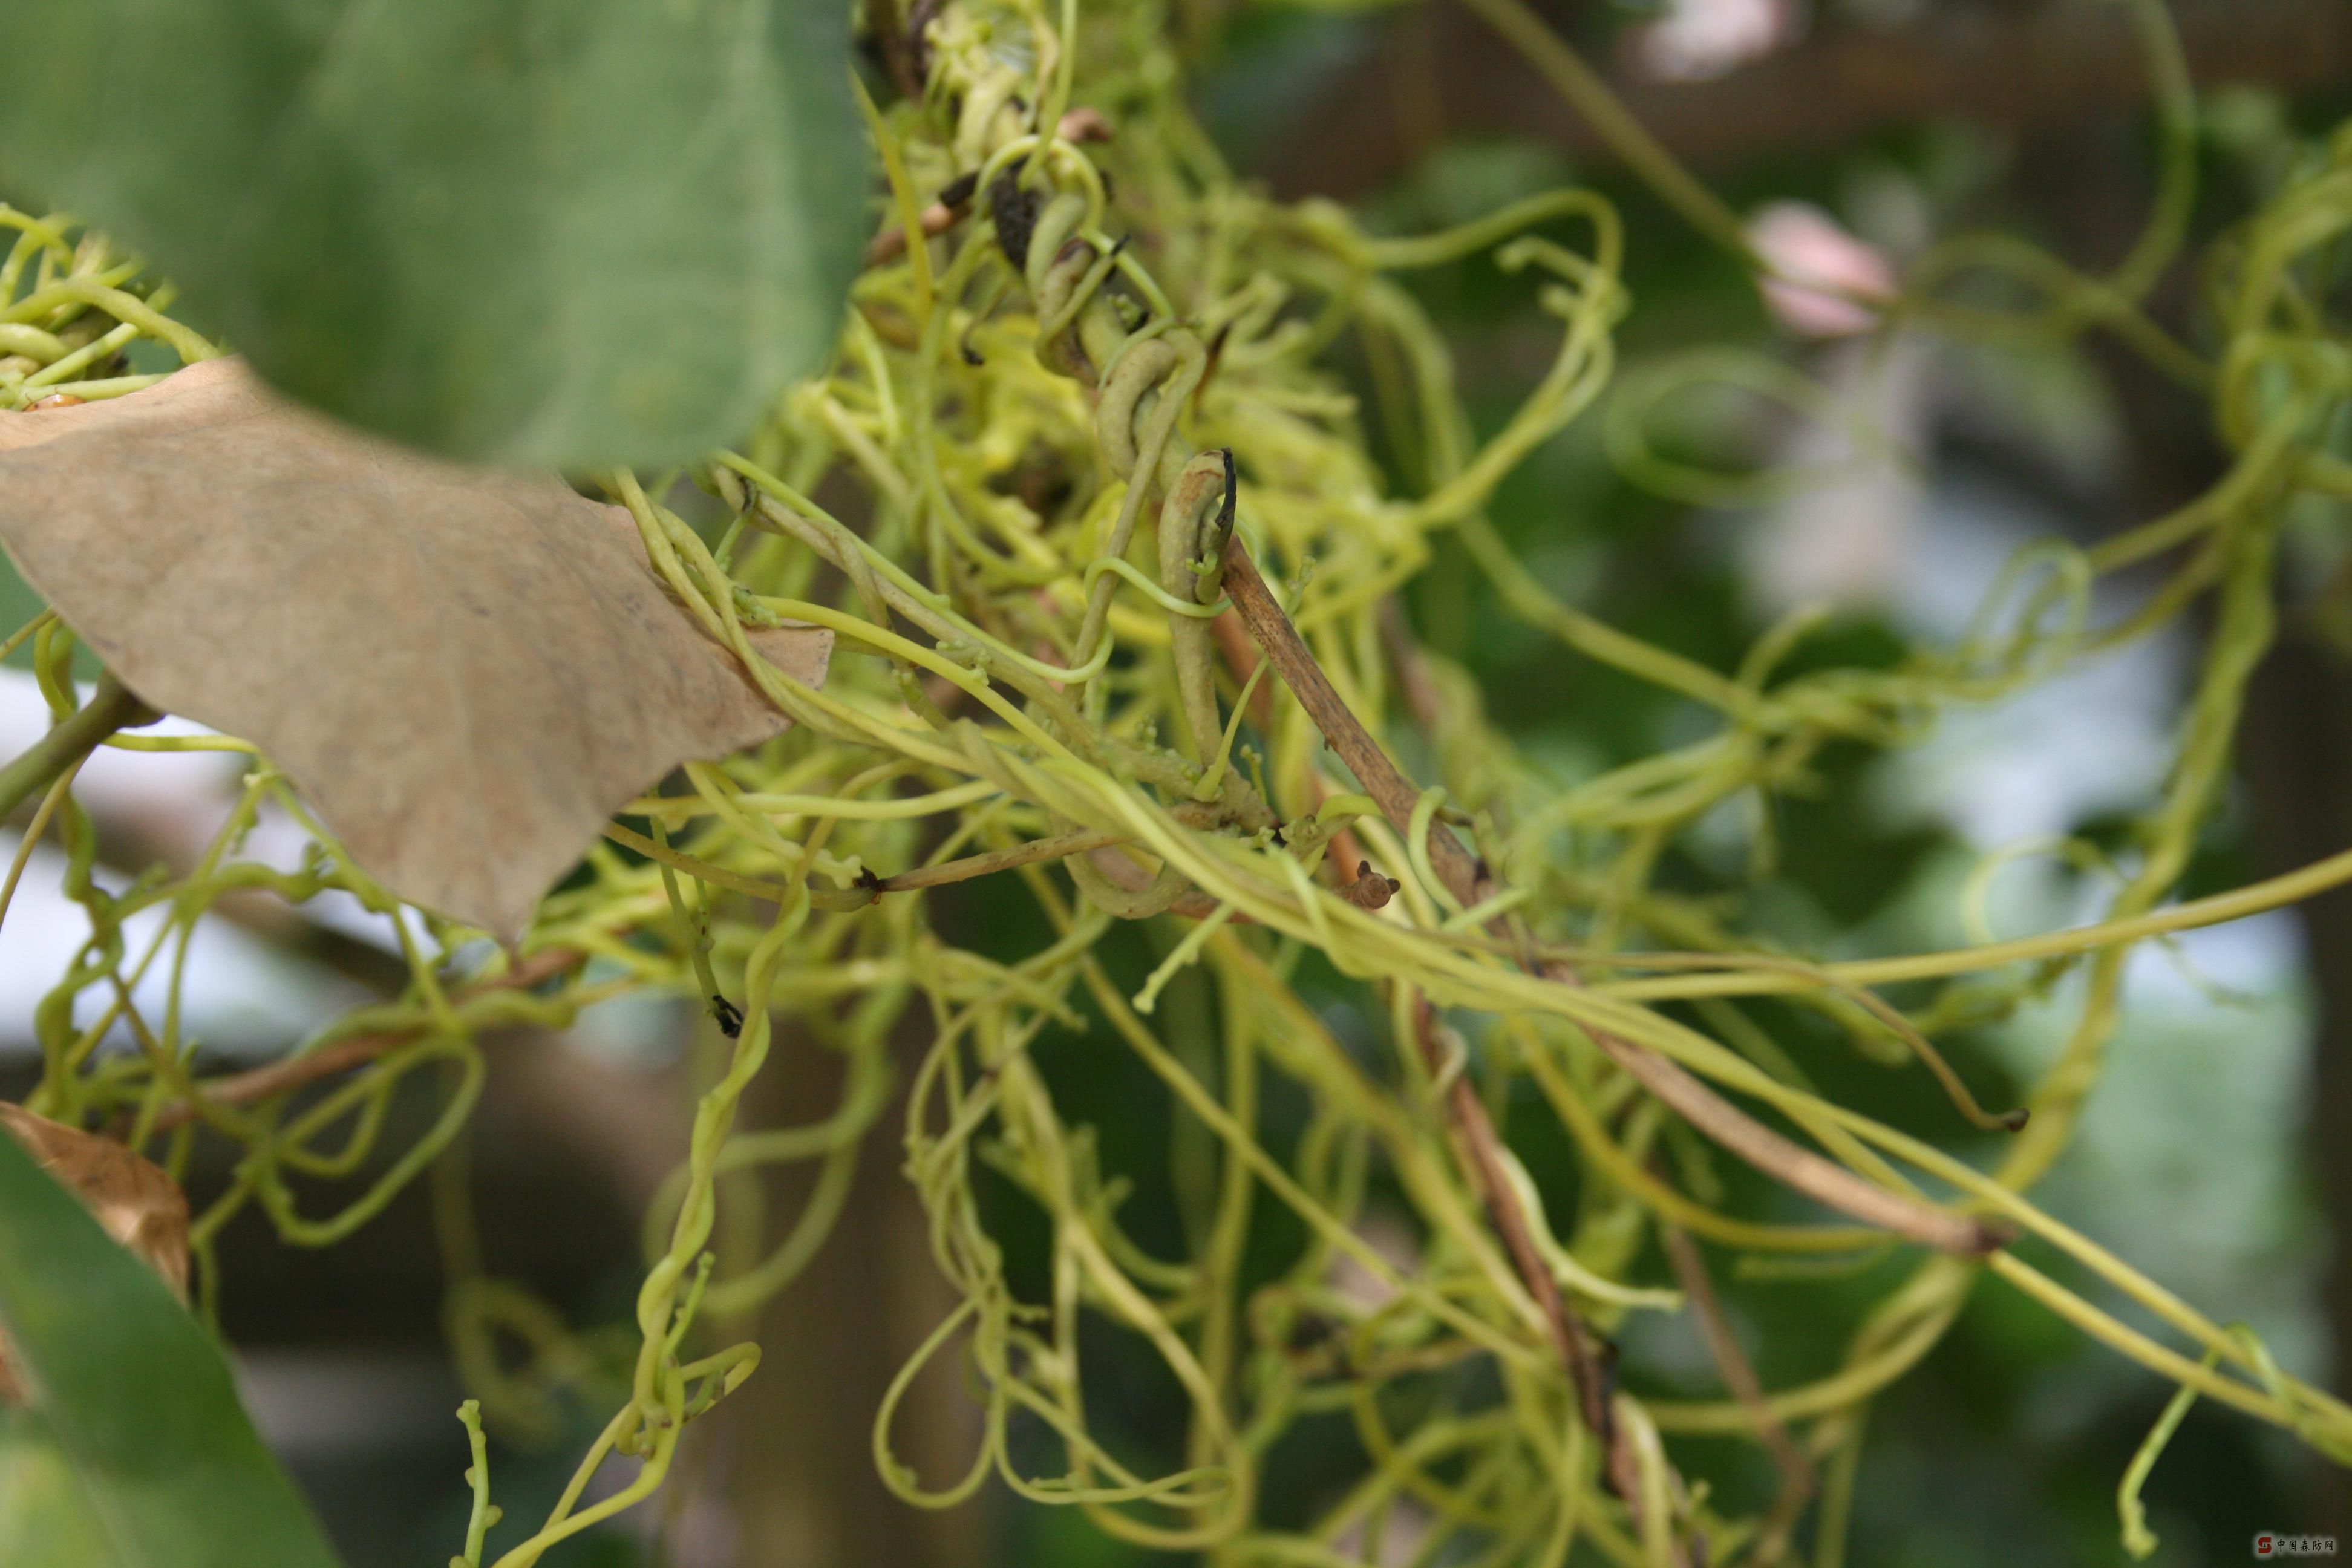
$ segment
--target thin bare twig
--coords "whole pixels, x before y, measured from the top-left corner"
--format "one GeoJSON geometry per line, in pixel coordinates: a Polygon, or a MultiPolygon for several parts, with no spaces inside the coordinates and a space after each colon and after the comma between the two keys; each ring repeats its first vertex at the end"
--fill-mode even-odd
{"type": "MultiPolygon", "coordinates": [[[[1589,1028],[1595,1045],[1653,1094],[1712,1139],[1766,1174],[1858,1220],[1938,1250],[1963,1256],[1983,1256],[2006,1244],[2008,1234],[1990,1223],[1936,1208],[1872,1184],[1841,1165],[1806,1151],[1738,1110],[1685,1069],[1653,1049],[1589,1028]]],[[[1318,728],[1397,829],[1407,833],[1420,793],[1348,709],[1276,602],[1237,533],[1225,548],[1223,584],[1235,610],[1318,728]]],[[[1446,829],[1433,822],[1427,842],[1433,869],[1465,909],[1485,902],[1504,889],[1498,879],[1446,829]]],[[[1573,968],[1553,962],[1532,965],[1543,977],[1563,984],[1580,984],[1573,968]]]]}
{"type": "MultiPolygon", "coordinates": [[[[608,822],[602,830],[604,837],[708,884],[773,903],[782,903],[793,894],[790,888],[744,876],[684,853],[614,822],[608,822]]],[[[834,910],[862,909],[872,902],[876,889],[871,886],[845,889],[803,887],[802,891],[814,908],[834,910]]]]}
{"type": "Polygon", "coordinates": [[[1768,1516],[1750,1560],[1764,1568],[1781,1560],[1802,1509],[1819,1489],[1817,1472],[1765,1396],[1761,1383],[1733,1331],[1698,1247],[1685,1230],[1664,1220],[1659,1226],[1666,1253],[1680,1284],[1696,1312],[1703,1334],[1728,1389],[1748,1415],[1782,1478],[1782,1487],[1768,1516]]]}
{"type": "MultiPolygon", "coordinates": [[[[948,231],[969,211],[970,196],[968,192],[962,201],[953,205],[943,202],[934,202],[918,213],[918,222],[920,232],[927,240],[948,231]]],[[[877,235],[867,245],[865,258],[868,268],[890,263],[905,253],[908,237],[903,227],[894,226],[877,235]]]]}
{"type": "Polygon", "coordinates": [[[1434,744],[1440,742],[1444,726],[1444,697],[1424,652],[1412,632],[1402,601],[1393,593],[1383,597],[1379,604],[1379,622],[1382,641],[1396,669],[1407,710],[1434,744]]]}
{"type": "MultiPolygon", "coordinates": [[[[1602,1444],[1608,1480],[1627,1507],[1639,1515],[1643,1497],[1638,1458],[1627,1436],[1609,1416],[1610,1394],[1587,1331],[1535,1247],[1528,1221],[1504,1173],[1498,1136],[1466,1078],[1456,1076],[1447,1090],[1447,1109],[1466,1163],[1517,1273],[1540,1310],[1569,1373],[1582,1422],[1602,1444]]],[[[1237,532],[1226,543],[1223,584],[1237,614],[1326,739],[1400,832],[1407,832],[1419,794],[1346,706],[1268,589],[1237,532]]],[[[1433,864],[1465,907],[1478,901],[1489,874],[1449,833],[1433,827],[1429,839],[1433,864]]],[[[1443,1073],[1445,1053],[1438,1042],[1434,1012],[1423,998],[1415,1010],[1420,1048],[1433,1077],[1443,1073]]],[[[1672,1550],[1678,1568],[1690,1559],[1678,1541],[1672,1550]]]]}
{"type": "Polygon", "coordinates": [[[1097,830],[1081,830],[916,868],[880,879],[877,889],[883,892],[905,891],[952,883],[1026,865],[1091,851],[1126,842],[1125,835],[1097,830]]]}
{"type": "MultiPolygon", "coordinates": [[[[1384,907],[1388,896],[1374,886],[1359,841],[1349,828],[1341,827],[1332,837],[1326,866],[1342,895],[1369,909],[1384,907]],[[1359,867],[1355,880],[1348,881],[1348,867],[1359,867]]],[[[1244,690],[1263,660],[1244,622],[1230,608],[1210,623],[1212,633],[1230,670],[1244,690]]],[[[1248,714],[1261,734],[1271,735],[1273,724],[1273,687],[1261,681],[1251,694],[1248,714]]]]}
{"type": "MultiPolygon", "coordinates": [[[[243,1105],[263,1100],[365,1064],[416,1040],[424,1030],[409,1028],[347,1038],[309,1054],[195,1085],[201,1099],[213,1104],[243,1105]]],[[[461,1001],[497,991],[530,988],[583,963],[586,955],[575,950],[555,947],[524,958],[504,975],[469,987],[456,999],[461,1001]]],[[[153,1132],[170,1131],[199,1114],[195,1101],[183,1100],[161,1110],[151,1125],[153,1132]]]]}
{"type": "MultiPolygon", "coordinates": [[[[1103,830],[1083,829],[906,871],[877,881],[871,886],[876,892],[904,891],[954,882],[1034,863],[1080,854],[1094,856],[1093,852],[1129,842],[1127,836],[1103,830]]],[[[1181,804],[1172,814],[1186,826],[1207,826],[1214,817],[1206,806],[1181,804]]],[[[1203,913],[1209,905],[1202,899],[1203,913]]]]}
{"type": "MultiPolygon", "coordinates": [[[[1601,1440],[1610,1483],[1629,1508],[1638,1512],[1642,1492],[1638,1457],[1610,1416],[1611,1389],[1596,1339],[1566,1299],[1535,1244],[1529,1225],[1501,1163],[1501,1141],[1467,1073],[1454,1072],[1445,1089],[1446,1108],[1486,1210],[1518,1273],[1549,1325],[1554,1344],[1570,1372],[1581,1421],[1601,1440]]],[[[1435,1080],[1444,1077],[1450,1053],[1433,1007],[1423,996],[1415,1005],[1415,1035],[1425,1068],[1435,1080]]],[[[1685,1560],[1677,1545],[1677,1563],[1685,1560]]]]}
{"type": "MultiPolygon", "coordinates": [[[[1979,1257],[2006,1243],[2007,1236],[1990,1224],[1933,1208],[1871,1184],[1843,1167],[1804,1150],[1746,1115],[1682,1068],[1648,1047],[1588,1028],[1598,1047],[1654,1095],[1717,1142],[1773,1178],[1867,1223],[1942,1250],[1979,1257]]],[[[1344,703],[1276,601],[1236,532],[1224,547],[1223,584],[1236,614],[1324,737],[1398,831],[1408,833],[1421,794],[1344,703]]],[[[1592,1362],[1580,1353],[1581,1325],[1532,1251],[1524,1215],[1499,1177],[1499,1153],[1493,1128],[1474,1096],[1454,1093],[1450,1107],[1492,1215],[1524,1279],[1546,1311],[1577,1385],[1580,1415],[1604,1444],[1611,1483],[1630,1506],[1638,1508],[1639,1477],[1630,1447],[1612,1429],[1592,1362]]],[[[1427,844],[1432,868],[1462,907],[1475,907],[1505,890],[1500,880],[1448,830],[1433,822],[1427,844]]],[[[1566,963],[1539,962],[1529,953],[1528,966],[1555,983],[1575,986],[1579,976],[1566,963]]],[[[1503,921],[1489,927],[1499,937],[1516,937],[1503,921]]]]}
{"type": "MultiPolygon", "coordinates": [[[[418,1030],[394,1030],[344,1039],[310,1054],[196,1085],[203,1100],[233,1106],[255,1102],[357,1068],[416,1039],[418,1030]]],[[[1118,835],[1090,830],[1033,842],[880,879],[861,899],[870,902],[871,892],[914,890],[1123,842],[1118,835]]],[[[459,999],[498,990],[529,988],[578,965],[585,956],[572,949],[555,948],[525,958],[507,974],[467,990],[459,999]]],[[[195,1118],[196,1104],[184,1100],[161,1110],[152,1125],[154,1131],[168,1131],[195,1118]]],[[[778,898],[784,889],[729,874],[718,885],[760,897],[778,898]]],[[[610,835],[632,847],[654,854],[666,847],[627,830],[614,827],[610,835]]],[[[705,876],[718,869],[694,860],[686,868],[691,875],[705,876]]],[[[1195,893],[1201,914],[1211,912],[1207,900],[1195,893]]]]}

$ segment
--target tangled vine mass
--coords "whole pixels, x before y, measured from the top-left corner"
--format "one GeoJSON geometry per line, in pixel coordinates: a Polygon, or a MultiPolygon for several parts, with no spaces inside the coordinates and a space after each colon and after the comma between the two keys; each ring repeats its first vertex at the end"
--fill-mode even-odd
{"type": "MultiPolygon", "coordinates": [[[[106,891],[69,775],[42,804],[94,934],[38,1010],[40,1112],[121,1134],[180,1174],[200,1138],[235,1144],[234,1174],[194,1221],[201,1310],[217,1291],[213,1242],[249,1205],[297,1247],[343,1241],[426,1173],[462,1237],[463,1166],[448,1154],[483,1083],[483,1037],[640,990],[702,998],[724,1062],[696,1104],[689,1158],[656,1205],[622,1389],[597,1378],[614,1345],[486,1273],[462,1245],[450,1320],[476,1394],[470,1568],[496,1516],[479,1413],[528,1428],[564,1393],[605,1388],[617,1405],[555,1510],[498,1564],[516,1568],[662,1487],[686,1427],[754,1373],[760,1350],[713,1335],[793,1282],[840,1215],[863,1140],[898,1137],[956,1307],[908,1363],[873,1428],[882,1477],[909,1504],[950,1506],[992,1479],[1129,1540],[1236,1565],[1375,1562],[1384,1518],[1409,1498],[1436,1521],[1420,1561],[1561,1564],[1580,1541],[1620,1564],[1838,1561],[1870,1405],[1939,1343],[1974,1289],[2014,1289],[2180,1391],[2120,1490],[2126,1543],[2141,1544],[2138,1484],[2189,1397],[2214,1400],[2352,1463],[2352,1411],[2032,1202],[2100,1079],[2132,945],[2352,881],[2352,857],[2214,898],[2171,900],[2227,776],[2246,682],[2273,637],[2277,532],[2301,497],[2352,498],[2352,466],[2329,447],[2352,373],[2326,271],[2352,219],[2352,130],[2338,133],[2202,258],[2203,327],[2183,342],[2140,309],[2188,231],[2195,111],[2160,4],[2135,0],[2159,91],[2164,175],[2143,238],[2114,273],[2092,277],[2010,238],[1948,243],[1869,306],[1896,330],[2043,342],[2104,332],[2207,403],[2232,463],[2206,494],[2088,548],[2043,542],[2011,563],[1965,638],[1880,667],[1780,675],[1811,623],[1775,627],[1730,674],[1635,639],[1554,595],[1482,515],[1499,480],[1576,419],[1599,417],[1623,474],[1669,497],[1738,503],[1819,477],[1687,467],[1644,429],[1667,393],[1727,382],[1870,439],[1869,416],[1783,363],[1711,350],[1612,395],[1613,334],[1631,310],[1619,215],[1592,191],[1560,189],[1436,235],[1376,236],[1330,203],[1280,204],[1239,184],[1187,110],[1184,68],[1157,0],[927,0],[870,7],[876,89],[863,100],[887,194],[834,360],[741,441],[681,475],[604,474],[664,583],[797,725],[634,802],[509,951],[433,916],[403,930],[409,984],[299,1046],[340,1074],[199,1076],[174,1005],[148,1017],[132,988],[184,963],[194,922],[240,889],[394,904],[324,833],[296,872],[238,858],[258,812],[303,804],[257,754],[230,820],[194,868],[106,891]],[[2208,629],[2168,773],[2099,923],[1958,951],[1823,963],[1742,924],[1739,902],[1656,887],[1661,857],[1718,805],[1796,787],[1826,746],[1912,746],[1946,710],[1998,700],[2196,611],[2208,629]],[[1465,674],[1416,641],[1399,596],[1451,533],[1512,616],[1706,716],[1698,739],[1564,787],[1487,720],[1465,674]],[[1719,1331],[1726,1398],[1665,1400],[1617,1387],[1610,1340],[1633,1313],[1691,1313],[1719,1331],[1702,1243],[1724,1267],[1901,1263],[1826,1376],[1765,1388],[1719,1331]],[[1154,1257],[1122,1229],[1118,1190],[1028,1047],[1055,1028],[1135,1056],[1197,1128],[1205,1219],[1182,1257],[1154,1257]],[[1443,337],[1401,277],[1487,253],[1558,321],[1558,353],[1507,423],[1477,440],[1443,337]],[[1760,996],[1810,1010],[1947,1086],[1950,1117],[1905,1131],[1815,1093],[1743,1005],[1760,996]],[[1191,1406],[1180,1468],[1154,1474],[1089,1429],[1082,1320],[1147,1344],[1191,1406]],[[2072,1034],[2015,1113],[1979,1108],[1934,1041],[2051,997],[2072,998],[2072,1034]],[[1352,1419],[1370,1464],[1311,1523],[1268,1524],[1257,1479],[1265,1454],[1303,1419],[1352,1419]],[[895,1409],[919,1370],[954,1361],[985,1408],[968,1474],[920,1476],[893,1456],[895,1409]],[[1051,940],[1009,963],[954,945],[928,919],[926,889],[985,874],[1033,905],[1051,940]],[[838,1110],[808,1126],[742,1126],[738,1103],[787,1029],[848,1066],[838,1110]],[[754,1260],[716,1271],[713,1228],[747,1174],[793,1161],[816,1168],[803,1207],[754,1260]],[[1692,1434],[1758,1444],[1784,1477],[1768,1508],[1728,1511],[1678,1451],[1692,1434]],[[1050,1290],[1019,1296],[975,1177],[985,1167],[1050,1224],[1050,1290]],[[1506,1106],[1550,1118],[1575,1158],[1572,1207],[1545,1201],[1500,1132],[1506,1106]],[[842,652],[820,689],[763,662],[746,630],[783,621],[830,627],[842,652]],[[1356,993],[1379,1049],[1342,1041],[1291,982],[1310,958],[1356,993]],[[1196,969],[1213,997],[1213,1049],[1181,1048],[1155,1007],[1171,979],[1196,969]],[[1166,931],[1160,967],[1130,994],[1096,952],[1118,921],[1166,931]],[[392,1096],[411,1079],[433,1085],[440,1112],[408,1148],[378,1148],[392,1096]],[[1715,1167],[1748,1163],[1791,1194],[1763,1213],[1727,1212],[1715,1167]],[[2121,620],[2095,614],[2094,588],[2126,567],[2163,575],[2121,620]],[[1410,1210],[1410,1262],[1364,1222],[1375,1184],[1410,1210]],[[1391,460],[1374,458],[1339,351],[1365,365],[1391,460]],[[318,1218],[305,1185],[377,1170],[359,1201],[318,1218]],[[683,478],[724,507],[724,529],[697,531],[671,508],[683,478]],[[1251,1232],[1276,1206],[1299,1238],[1269,1267],[1251,1232]],[[1308,1108],[1295,1138],[1265,1135],[1276,1084],[1308,1108]],[[583,1502],[614,1455],[644,1461],[625,1485],[583,1502]],[[894,1041],[924,1042],[903,1083],[894,1041]]],[[[63,217],[0,213],[20,234],[0,274],[6,404],[131,393],[156,378],[114,373],[134,338],[210,355],[142,267],[63,217]]],[[[1608,100],[1597,77],[1514,0],[1473,0],[1685,219],[1765,278],[1741,224],[1608,100]]],[[[70,631],[47,616],[26,628],[52,707],[71,712],[70,631]]],[[[149,749],[242,742],[120,737],[149,749]]]]}

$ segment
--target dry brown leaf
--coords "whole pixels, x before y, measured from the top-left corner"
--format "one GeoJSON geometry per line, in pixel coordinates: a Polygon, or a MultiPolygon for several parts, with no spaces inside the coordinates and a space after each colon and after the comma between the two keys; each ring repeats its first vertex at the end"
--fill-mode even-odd
{"type": "MultiPolygon", "coordinates": [[[[662,589],[626,510],[583,500],[556,479],[450,466],[364,437],[271,398],[238,363],[222,359],[185,369],[152,389],[117,400],[0,418],[0,540],[21,570],[131,691],[151,704],[254,742],[291,777],[362,866],[399,896],[512,939],[615,807],[684,761],[719,756],[776,735],[790,722],[662,589]]],[[[830,632],[797,626],[752,635],[764,656],[798,681],[822,684],[833,645],[830,632]]]]}
{"type": "MultiPolygon", "coordinates": [[[[163,1170],[118,1142],[63,1125],[9,1103],[0,1102],[0,1128],[14,1137],[59,1183],[76,1194],[110,1237],[154,1269],[184,1302],[189,1263],[189,1212],[184,1193],[163,1170]]],[[[0,1404],[22,1398],[5,1333],[0,1333],[0,1404]]]]}

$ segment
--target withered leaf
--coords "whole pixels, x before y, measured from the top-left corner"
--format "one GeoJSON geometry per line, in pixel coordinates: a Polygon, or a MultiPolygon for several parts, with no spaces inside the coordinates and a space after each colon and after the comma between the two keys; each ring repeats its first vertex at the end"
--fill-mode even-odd
{"type": "MultiPolygon", "coordinates": [[[[364,868],[401,897],[512,939],[616,806],[683,761],[717,757],[775,735],[790,722],[662,588],[625,510],[583,499],[555,479],[463,468],[394,448],[276,400],[235,360],[204,363],[121,400],[0,417],[0,541],[21,571],[129,688],[150,704],[251,741],[285,771],[364,868]]],[[[832,652],[830,632],[793,626],[754,634],[761,653],[799,682],[821,684],[832,652]]]]}
{"type": "MultiPolygon", "coordinates": [[[[0,1134],[12,1135],[54,1179],[77,1195],[110,1237],[151,1267],[184,1300],[189,1262],[189,1212],[184,1193],[163,1170],[118,1142],[54,1121],[14,1104],[0,1102],[0,1134]]],[[[5,1334],[0,1334],[0,1402],[21,1398],[20,1382],[12,1367],[5,1334]]]]}

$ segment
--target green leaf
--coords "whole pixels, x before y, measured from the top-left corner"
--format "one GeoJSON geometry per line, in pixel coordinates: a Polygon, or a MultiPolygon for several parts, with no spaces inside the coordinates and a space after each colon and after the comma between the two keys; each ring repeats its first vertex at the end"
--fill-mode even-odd
{"type": "Polygon", "coordinates": [[[66,1468],[121,1568],[331,1568],[335,1559],[307,1507],[255,1433],[238,1403],[228,1368],[214,1344],[152,1272],[110,1239],[79,1203],[40,1170],[13,1138],[0,1134],[0,1322],[12,1341],[15,1361],[36,1393],[38,1419],[67,1467],[45,1463],[37,1447],[9,1454],[12,1472],[46,1477],[51,1510],[71,1509],[66,1468]]]}
{"type": "Polygon", "coordinates": [[[110,1545],[68,1459],[38,1416],[26,1410],[0,1409],[0,1563],[40,1564],[40,1568],[122,1568],[121,1561],[110,1545]]]}
{"type": "Polygon", "coordinates": [[[740,433],[790,379],[818,367],[831,344],[857,259],[864,217],[865,151],[847,87],[846,0],[6,0],[0,7],[0,185],[48,197],[142,248],[187,291],[190,308],[285,390],[349,421],[451,456],[540,467],[658,462],[692,456],[740,433]]]}

